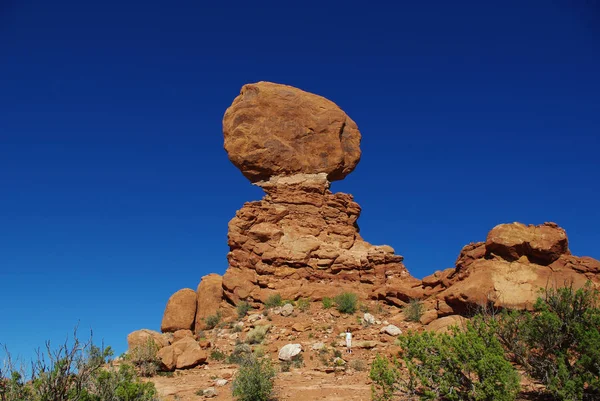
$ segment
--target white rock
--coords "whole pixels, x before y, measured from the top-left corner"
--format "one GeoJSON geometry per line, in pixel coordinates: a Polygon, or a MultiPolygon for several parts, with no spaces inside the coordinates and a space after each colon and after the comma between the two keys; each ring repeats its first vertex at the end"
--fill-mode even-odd
{"type": "Polygon", "coordinates": [[[380,333],[385,333],[391,336],[397,336],[401,334],[403,334],[402,333],[401,329],[394,325],[391,325],[391,324],[384,327],[380,330],[380,333]]]}
{"type": "Polygon", "coordinates": [[[372,314],[368,313],[364,313],[363,319],[363,323],[364,322],[368,324],[374,324],[375,322],[375,318],[372,314]]]}
{"type": "Polygon", "coordinates": [[[294,306],[288,303],[289,304],[285,304],[282,308],[281,313],[282,316],[288,316],[292,314],[294,310],[294,306]]]}
{"type": "Polygon", "coordinates": [[[302,352],[302,348],[301,344],[288,344],[286,345],[280,349],[278,356],[279,360],[288,361],[292,359],[295,356],[299,354],[302,352]]]}
{"type": "Polygon", "coordinates": [[[248,317],[248,322],[251,323],[255,322],[262,319],[262,315],[260,314],[253,314],[248,317]]]}
{"type": "Polygon", "coordinates": [[[216,381],[215,379],[215,384],[217,387],[221,387],[227,385],[228,381],[229,380],[223,379],[217,379],[216,381]]]}

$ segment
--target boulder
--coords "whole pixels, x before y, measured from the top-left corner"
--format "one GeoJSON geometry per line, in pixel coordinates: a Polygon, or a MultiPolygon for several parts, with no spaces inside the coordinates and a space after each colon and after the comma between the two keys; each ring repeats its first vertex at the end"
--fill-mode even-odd
{"type": "Polygon", "coordinates": [[[292,314],[294,310],[294,306],[291,304],[288,303],[284,305],[281,310],[281,316],[282,316],[286,317],[291,315],[292,314]]]}
{"type": "Polygon", "coordinates": [[[193,329],[197,305],[197,296],[194,290],[187,288],[178,291],[170,297],[166,306],[162,321],[161,328],[161,332],[173,332],[184,329],[189,330],[193,329]]]}
{"type": "Polygon", "coordinates": [[[364,313],[362,320],[365,324],[371,325],[375,323],[375,318],[372,314],[368,313],[364,313]]]}
{"type": "Polygon", "coordinates": [[[302,352],[302,348],[301,344],[287,344],[281,348],[278,355],[278,359],[284,361],[288,361],[292,360],[293,357],[301,353],[302,352]]]}
{"type": "Polygon", "coordinates": [[[240,93],[225,113],[223,121],[224,146],[232,163],[241,170],[244,175],[253,182],[264,181],[273,176],[288,176],[300,173],[309,174],[326,173],[330,181],[342,179],[352,171],[358,163],[361,155],[360,146],[361,135],[355,122],[334,103],[322,97],[290,86],[266,82],[243,85],[240,93]]]}
{"type": "Polygon", "coordinates": [[[204,320],[206,317],[214,315],[218,313],[223,297],[223,277],[217,274],[210,274],[203,277],[202,278],[197,288],[197,304],[195,322],[195,332],[207,329],[204,320]]]}
{"type": "Polygon", "coordinates": [[[390,325],[392,324],[385,326],[380,330],[380,333],[383,333],[396,337],[403,333],[402,332],[401,329],[394,325],[390,325]]]}
{"type": "Polygon", "coordinates": [[[127,337],[128,348],[130,351],[137,347],[142,346],[146,346],[149,340],[153,341],[157,348],[160,349],[169,345],[169,342],[166,337],[162,334],[158,332],[146,329],[142,329],[130,333],[127,337]]]}
{"type": "Polygon", "coordinates": [[[449,315],[451,316],[446,316],[438,319],[428,324],[425,328],[428,331],[438,332],[439,333],[448,332],[452,326],[456,326],[460,328],[464,327],[466,323],[467,319],[461,316],[457,315],[449,315]]]}
{"type": "Polygon", "coordinates": [[[193,367],[205,362],[206,362],[208,356],[206,351],[202,349],[198,343],[191,337],[185,337],[167,347],[161,349],[157,354],[158,358],[161,360],[163,367],[167,370],[171,371],[175,369],[184,369],[193,367]]]}

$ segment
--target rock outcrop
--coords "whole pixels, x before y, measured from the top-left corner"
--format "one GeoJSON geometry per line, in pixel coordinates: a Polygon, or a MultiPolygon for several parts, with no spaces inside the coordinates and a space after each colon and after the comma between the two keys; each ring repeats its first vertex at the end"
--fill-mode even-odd
{"type": "Polygon", "coordinates": [[[218,312],[223,300],[222,276],[215,274],[210,274],[203,277],[197,288],[197,305],[195,321],[195,331],[204,330],[207,326],[203,320],[209,316],[214,315],[218,312]]]}
{"type": "Polygon", "coordinates": [[[264,181],[273,176],[288,176],[296,174],[312,174],[325,173],[329,181],[342,179],[352,171],[360,160],[360,133],[356,124],[336,104],[322,97],[290,86],[266,82],[245,85],[226,112],[223,119],[224,146],[232,163],[252,182],[264,181]]]}
{"type": "Polygon", "coordinates": [[[435,301],[439,316],[472,312],[481,305],[489,305],[501,308],[522,309],[532,309],[541,288],[558,287],[572,284],[576,288],[581,288],[587,281],[598,282],[596,274],[600,271],[600,262],[592,258],[572,256],[568,248],[568,240],[565,231],[554,223],[547,223],[537,226],[514,223],[498,225],[490,231],[485,242],[472,243],[463,248],[456,262],[456,267],[436,273],[423,279],[423,292],[435,301]]]}

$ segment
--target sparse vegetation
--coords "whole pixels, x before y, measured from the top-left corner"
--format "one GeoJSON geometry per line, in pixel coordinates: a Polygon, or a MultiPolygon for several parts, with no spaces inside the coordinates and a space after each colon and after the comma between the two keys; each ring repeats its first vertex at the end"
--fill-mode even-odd
{"type": "Polygon", "coordinates": [[[247,333],[246,340],[247,344],[257,344],[262,343],[270,327],[271,326],[265,325],[258,325],[247,333]]]}
{"type": "Polygon", "coordinates": [[[247,314],[252,308],[252,307],[249,303],[245,301],[241,301],[236,307],[237,315],[239,319],[240,319],[244,318],[247,314]]]}
{"type": "Polygon", "coordinates": [[[10,353],[6,350],[7,358],[0,371],[0,401],[52,401],[56,400],[83,401],[123,400],[132,401],[154,401],[158,399],[153,383],[142,383],[134,367],[128,363],[121,364],[118,369],[108,365],[113,354],[110,347],[102,348],[95,346],[92,341],[82,342],[78,339],[76,331],[71,343],[67,341],[56,349],[51,348],[50,343],[46,343],[45,352],[38,351],[37,359],[32,362],[28,379],[24,373],[25,370],[15,367],[10,357],[10,353]]]}
{"type": "Polygon", "coordinates": [[[351,361],[350,360],[349,367],[357,371],[363,371],[367,370],[367,365],[365,361],[361,359],[355,359],[351,361]]]}
{"type": "Polygon", "coordinates": [[[334,303],[332,299],[328,297],[324,297],[322,300],[322,304],[324,309],[328,309],[332,307],[334,303]]]}
{"type": "Polygon", "coordinates": [[[156,375],[160,368],[161,362],[157,355],[159,348],[152,338],[148,338],[148,340],[143,344],[133,348],[126,356],[126,358],[137,370],[142,377],[150,377],[156,375]]]}
{"type": "Polygon", "coordinates": [[[411,299],[409,303],[405,306],[403,310],[406,320],[414,322],[419,322],[424,312],[423,303],[418,299],[411,299]]]}
{"type": "Polygon", "coordinates": [[[358,296],[354,293],[349,292],[345,292],[340,294],[334,298],[337,310],[341,313],[352,314],[356,312],[357,306],[358,296]]]}
{"type": "Polygon", "coordinates": [[[222,316],[220,311],[218,311],[215,315],[211,315],[203,319],[205,325],[208,330],[215,328],[221,322],[221,318],[222,316]]]}
{"type": "Polygon", "coordinates": [[[227,363],[240,364],[246,359],[251,356],[252,350],[250,346],[246,344],[241,343],[236,345],[234,349],[227,359],[227,363]]]}
{"type": "Polygon", "coordinates": [[[297,306],[300,311],[302,312],[306,312],[310,307],[310,300],[306,298],[300,298],[297,302],[297,306]]]}
{"type": "Polygon", "coordinates": [[[232,389],[233,396],[239,401],[267,401],[271,400],[273,391],[273,384],[276,373],[269,359],[250,356],[243,361],[233,382],[232,389]]]}
{"type": "Polygon", "coordinates": [[[270,296],[269,296],[265,302],[264,304],[266,309],[267,308],[272,308],[276,307],[281,306],[283,305],[283,301],[281,295],[279,294],[274,294],[270,296]]]}
{"type": "Polygon", "coordinates": [[[225,360],[227,356],[226,355],[225,353],[216,348],[215,348],[211,351],[210,355],[210,359],[217,361],[221,361],[225,360]]]}

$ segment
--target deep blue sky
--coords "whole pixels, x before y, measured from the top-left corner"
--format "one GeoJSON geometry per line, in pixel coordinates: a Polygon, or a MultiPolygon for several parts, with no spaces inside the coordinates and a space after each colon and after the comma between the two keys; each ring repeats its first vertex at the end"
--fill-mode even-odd
{"type": "Polygon", "coordinates": [[[421,277],[452,265],[463,245],[483,239],[495,224],[516,221],[536,224],[554,220],[568,231],[573,253],[600,258],[600,211],[600,12],[596,1],[487,1],[240,2],[97,0],[0,0],[0,342],[26,357],[46,339],[63,340],[79,320],[84,335],[91,326],[96,336],[123,353],[127,333],[140,328],[158,329],[166,301],[173,292],[184,287],[195,288],[203,274],[226,271],[227,224],[244,202],[261,198],[261,191],[253,186],[231,165],[222,147],[221,117],[243,84],[263,80],[290,84],[332,99],[356,121],[363,135],[363,159],[354,173],[331,189],[351,193],[364,209],[359,222],[364,238],[374,244],[392,244],[414,276],[421,277]]]}

